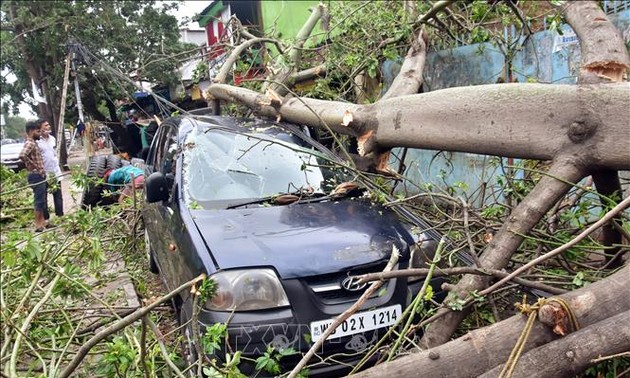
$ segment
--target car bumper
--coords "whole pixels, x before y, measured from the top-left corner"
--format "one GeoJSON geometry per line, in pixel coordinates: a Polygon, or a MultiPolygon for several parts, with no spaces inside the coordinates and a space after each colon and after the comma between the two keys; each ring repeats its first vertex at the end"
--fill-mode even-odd
{"type": "Polygon", "coordinates": [[[24,169],[25,167],[24,163],[19,159],[7,159],[1,161],[1,164],[10,169],[17,171],[24,169]]]}
{"type": "MultiPolygon", "coordinates": [[[[198,316],[202,335],[206,325],[217,323],[228,323],[228,339],[229,347],[211,357],[222,360],[226,351],[241,351],[243,356],[254,359],[264,354],[270,347],[279,350],[290,348],[301,353],[284,357],[279,361],[284,372],[289,371],[313,345],[310,326],[312,322],[334,318],[352,305],[357,299],[335,301],[325,300],[317,296],[302,279],[282,281],[290,303],[291,307],[270,310],[233,313],[202,310],[198,316]]],[[[378,329],[326,340],[317,352],[317,356],[308,362],[309,376],[338,376],[346,373],[363,358],[366,352],[384,336],[389,327],[383,327],[378,329]]],[[[360,311],[399,305],[404,309],[420,288],[422,283],[408,286],[405,279],[395,279],[385,283],[386,290],[370,297],[360,311]]],[[[254,364],[239,367],[245,374],[254,374],[254,364]]]]}

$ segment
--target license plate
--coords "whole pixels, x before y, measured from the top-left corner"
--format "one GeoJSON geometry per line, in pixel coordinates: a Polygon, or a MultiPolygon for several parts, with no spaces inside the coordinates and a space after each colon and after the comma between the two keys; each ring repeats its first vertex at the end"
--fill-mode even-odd
{"type": "MultiPolygon", "coordinates": [[[[332,334],[327,337],[327,341],[333,339],[386,327],[393,325],[401,316],[401,305],[391,306],[354,314],[344,321],[332,334]]],[[[326,320],[315,321],[310,323],[311,339],[315,342],[320,339],[328,327],[333,323],[334,319],[328,319],[326,320]]]]}

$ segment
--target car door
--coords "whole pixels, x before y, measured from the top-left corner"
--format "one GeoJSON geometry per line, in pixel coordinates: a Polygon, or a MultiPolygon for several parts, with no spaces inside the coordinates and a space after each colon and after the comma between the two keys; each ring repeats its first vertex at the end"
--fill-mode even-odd
{"type": "MultiPolygon", "coordinates": [[[[167,133],[167,125],[159,129],[149,150],[145,163],[145,178],[155,172],[156,161],[162,159],[163,153],[162,154],[163,139],[167,133]]],[[[154,251],[158,245],[156,237],[158,230],[156,226],[158,221],[157,216],[157,208],[156,204],[146,203],[143,210],[143,218],[146,231],[150,239],[149,241],[154,251]]]]}
{"type": "MultiPolygon", "coordinates": [[[[145,219],[145,224],[160,272],[167,287],[170,291],[177,286],[177,276],[175,272],[178,258],[173,254],[176,244],[174,236],[177,226],[174,202],[172,192],[168,201],[147,204],[144,215],[145,219]]],[[[174,167],[172,163],[176,158],[177,148],[177,128],[165,122],[156,135],[155,139],[148,157],[147,168],[147,174],[159,171],[165,175],[172,177],[174,167]]]]}

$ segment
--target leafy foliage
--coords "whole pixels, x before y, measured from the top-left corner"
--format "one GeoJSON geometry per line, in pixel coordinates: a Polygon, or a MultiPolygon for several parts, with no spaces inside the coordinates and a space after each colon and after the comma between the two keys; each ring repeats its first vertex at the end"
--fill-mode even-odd
{"type": "MultiPolygon", "coordinates": [[[[15,208],[25,208],[19,216],[2,219],[0,254],[2,269],[0,294],[2,305],[0,326],[3,337],[2,355],[9,365],[9,357],[15,353],[16,367],[25,376],[38,376],[37,370],[44,369],[40,376],[50,377],[57,376],[77,351],[94,333],[92,326],[100,321],[119,318],[119,307],[127,307],[123,290],[112,284],[117,277],[111,267],[112,262],[126,255],[140,255],[132,230],[137,224],[139,211],[129,204],[115,205],[108,208],[96,208],[91,211],[78,210],[57,220],[58,228],[34,235],[28,227],[32,224],[32,192],[27,188],[24,172],[17,174],[1,166],[2,189],[0,204],[2,212],[16,213],[15,208]],[[18,340],[21,326],[26,326],[28,342],[18,340]],[[33,313],[32,322],[27,323],[27,315],[33,313]],[[42,307],[36,312],[35,306],[39,301],[42,307]],[[50,297],[45,301],[44,293],[49,291],[50,297]],[[35,361],[28,356],[37,356],[35,361]]],[[[73,375],[79,377],[100,377],[143,376],[144,365],[141,350],[141,327],[137,324],[107,338],[96,347],[101,357],[96,361],[84,363],[73,375]]],[[[150,332],[146,336],[144,361],[152,376],[161,376],[169,370],[154,334],[150,332]]],[[[169,358],[174,361],[182,361],[175,352],[170,352],[169,358]]],[[[165,317],[156,313],[152,317],[157,324],[165,317]]]]}

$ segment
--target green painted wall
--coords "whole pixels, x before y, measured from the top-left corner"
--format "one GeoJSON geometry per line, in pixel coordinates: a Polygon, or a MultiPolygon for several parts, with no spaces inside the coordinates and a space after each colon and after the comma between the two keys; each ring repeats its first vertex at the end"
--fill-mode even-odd
{"type": "MultiPolygon", "coordinates": [[[[311,14],[309,8],[316,6],[320,1],[298,1],[276,0],[263,0],[261,3],[261,9],[265,32],[266,33],[273,31],[275,36],[284,39],[293,39],[311,14]]],[[[319,35],[322,31],[319,22],[311,36],[319,35]]],[[[319,41],[322,39],[321,36],[315,40],[319,41]]]]}

